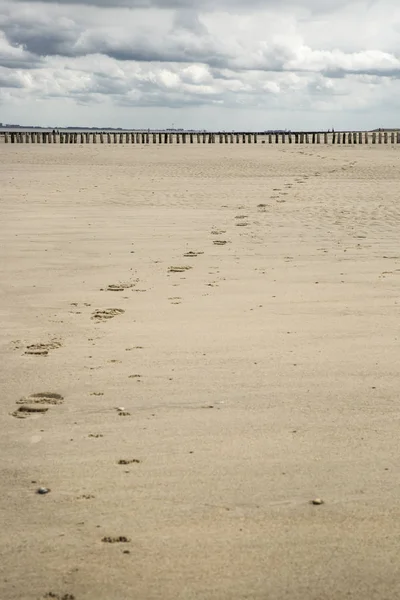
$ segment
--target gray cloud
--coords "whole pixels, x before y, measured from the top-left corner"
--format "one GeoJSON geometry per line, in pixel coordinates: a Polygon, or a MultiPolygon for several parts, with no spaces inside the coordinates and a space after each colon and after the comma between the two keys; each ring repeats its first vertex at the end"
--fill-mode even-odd
{"type": "MultiPolygon", "coordinates": [[[[231,11],[248,11],[269,8],[277,8],[286,9],[295,7],[308,9],[314,12],[323,13],[337,10],[346,5],[352,0],[256,0],[57,0],[58,4],[67,5],[83,5],[101,8],[120,8],[141,9],[145,8],[172,9],[195,9],[196,11],[209,10],[214,11],[222,9],[227,9],[231,11]]],[[[15,0],[13,1],[27,4],[54,4],[54,0],[15,0]]],[[[372,4],[376,0],[369,0],[372,4]]]]}

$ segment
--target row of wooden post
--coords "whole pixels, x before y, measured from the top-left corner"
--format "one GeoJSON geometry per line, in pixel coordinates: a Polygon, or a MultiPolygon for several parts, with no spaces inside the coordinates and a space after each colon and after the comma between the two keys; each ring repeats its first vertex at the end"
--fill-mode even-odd
{"type": "MultiPolygon", "coordinates": [[[[4,143],[34,143],[87,144],[91,143],[110,144],[143,144],[202,143],[258,143],[260,135],[267,139],[268,143],[329,144],[368,144],[369,142],[383,144],[400,144],[400,131],[398,132],[375,132],[371,134],[367,132],[303,133],[284,133],[268,134],[246,133],[171,133],[167,132],[151,133],[146,132],[108,133],[84,132],[79,133],[67,132],[56,133],[52,132],[4,132],[4,143]]],[[[264,138],[261,143],[267,143],[264,138]]]]}

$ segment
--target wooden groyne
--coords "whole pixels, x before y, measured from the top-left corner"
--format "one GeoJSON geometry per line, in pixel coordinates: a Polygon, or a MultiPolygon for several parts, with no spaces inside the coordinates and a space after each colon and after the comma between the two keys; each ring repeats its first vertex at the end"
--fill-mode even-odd
{"type": "Polygon", "coordinates": [[[259,133],[237,132],[233,133],[219,132],[196,133],[188,132],[68,132],[19,131],[14,132],[5,131],[0,133],[4,143],[17,144],[123,144],[137,145],[196,144],[323,144],[339,145],[386,144],[400,144],[400,131],[386,132],[319,132],[259,133]]]}

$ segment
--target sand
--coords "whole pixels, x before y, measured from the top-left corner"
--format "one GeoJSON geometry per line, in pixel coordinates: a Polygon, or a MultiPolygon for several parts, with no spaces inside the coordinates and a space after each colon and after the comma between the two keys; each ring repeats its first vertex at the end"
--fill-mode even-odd
{"type": "Polygon", "coordinates": [[[50,598],[84,600],[273,600],[394,599],[400,597],[399,537],[400,529],[399,417],[400,149],[393,146],[258,146],[90,146],[2,145],[0,149],[1,217],[1,392],[0,599],[6,600],[50,598]],[[40,486],[51,489],[48,494],[36,494],[40,486]],[[325,502],[317,507],[309,503],[317,497],[325,502]]]}

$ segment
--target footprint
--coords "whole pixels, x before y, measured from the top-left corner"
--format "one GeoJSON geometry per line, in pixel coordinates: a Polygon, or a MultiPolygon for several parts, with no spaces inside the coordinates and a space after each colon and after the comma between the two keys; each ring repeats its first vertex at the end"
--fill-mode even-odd
{"type": "Polygon", "coordinates": [[[31,414],[45,413],[50,409],[47,407],[38,407],[24,406],[20,406],[17,410],[10,414],[15,417],[18,418],[26,418],[31,414]]]}
{"type": "Polygon", "coordinates": [[[75,600],[75,596],[71,594],[59,594],[49,591],[51,592],[46,593],[43,597],[44,600],[52,599],[55,600],[75,600]]]}
{"type": "Polygon", "coordinates": [[[212,230],[211,233],[211,235],[221,235],[227,232],[224,230],[212,230]]]}
{"type": "Polygon", "coordinates": [[[61,394],[49,392],[45,392],[41,393],[36,393],[26,397],[21,398],[17,403],[18,404],[26,405],[31,404],[39,404],[58,405],[63,403],[64,398],[61,394]]]}
{"type": "Polygon", "coordinates": [[[118,407],[114,410],[116,410],[119,416],[130,416],[130,413],[127,411],[122,407],[118,407]]]}
{"type": "Polygon", "coordinates": [[[117,464],[120,465],[139,464],[141,463],[141,460],[137,459],[120,459],[117,464]]]}
{"type": "Polygon", "coordinates": [[[249,223],[245,222],[239,222],[235,224],[237,225],[235,226],[244,227],[249,225],[249,223]]]}
{"type": "Polygon", "coordinates": [[[200,255],[204,254],[204,252],[196,251],[189,251],[182,256],[187,257],[196,257],[200,255]]]}
{"type": "Polygon", "coordinates": [[[109,308],[107,309],[102,309],[104,310],[99,309],[95,310],[92,314],[92,320],[101,321],[108,320],[113,318],[126,312],[122,309],[114,308],[109,308]]]}
{"type": "Polygon", "coordinates": [[[60,394],[49,392],[42,393],[38,393],[22,398],[15,403],[20,406],[11,415],[17,418],[26,418],[30,415],[37,414],[43,414],[49,411],[49,406],[41,406],[44,405],[58,405],[63,403],[64,397],[60,394]]]}
{"type": "Polygon", "coordinates": [[[134,283],[125,283],[113,284],[109,284],[106,289],[106,291],[113,291],[115,292],[122,291],[133,288],[136,285],[137,281],[134,283]]]}
{"type": "Polygon", "coordinates": [[[180,273],[184,272],[193,268],[192,266],[171,266],[168,268],[168,272],[171,273],[180,273]]]}
{"type": "Polygon", "coordinates": [[[221,245],[226,245],[228,242],[225,240],[214,240],[213,243],[214,245],[223,246],[221,245]]]}
{"type": "Polygon", "coordinates": [[[25,354],[30,355],[43,356],[47,356],[50,350],[56,349],[61,347],[62,343],[57,340],[52,340],[47,343],[39,343],[28,345],[25,350],[25,354]]]}
{"type": "Polygon", "coordinates": [[[131,541],[128,537],[124,536],[118,536],[116,537],[104,537],[102,538],[102,542],[107,543],[128,543],[131,541]]]}

